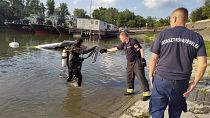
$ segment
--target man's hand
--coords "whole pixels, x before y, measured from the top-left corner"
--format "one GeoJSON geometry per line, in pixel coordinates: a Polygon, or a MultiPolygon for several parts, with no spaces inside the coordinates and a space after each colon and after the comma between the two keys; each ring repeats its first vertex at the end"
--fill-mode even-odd
{"type": "Polygon", "coordinates": [[[184,97],[188,97],[192,91],[193,91],[196,86],[196,83],[195,82],[191,82],[188,87],[187,91],[183,94],[184,97]]]}
{"type": "Polygon", "coordinates": [[[100,51],[101,55],[103,53],[107,53],[107,49],[101,49],[100,51]]]}
{"type": "Polygon", "coordinates": [[[142,67],[146,67],[147,66],[145,58],[141,58],[141,61],[142,67]]]}
{"type": "Polygon", "coordinates": [[[150,84],[151,88],[150,86],[151,90],[153,88],[153,84],[154,78],[153,76],[149,76],[150,84]]]}

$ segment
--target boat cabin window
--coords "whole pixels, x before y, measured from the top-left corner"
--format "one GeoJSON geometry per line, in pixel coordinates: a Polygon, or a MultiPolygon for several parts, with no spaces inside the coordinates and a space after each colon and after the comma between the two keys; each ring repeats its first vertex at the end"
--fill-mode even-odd
{"type": "Polygon", "coordinates": [[[95,25],[98,25],[98,21],[95,21],[95,25]]]}
{"type": "Polygon", "coordinates": [[[91,20],[91,24],[94,24],[94,22],[95,21],[91,20]]]}

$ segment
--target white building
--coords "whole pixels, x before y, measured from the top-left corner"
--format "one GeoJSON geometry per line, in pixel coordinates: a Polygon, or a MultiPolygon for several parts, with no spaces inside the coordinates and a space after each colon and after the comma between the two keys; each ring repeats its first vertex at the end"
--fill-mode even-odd
{"type": "Polygon", "coordinates": [[[91,19],[81,18],[77,18],[77,29],[91,30],[96,31],[102,31],[102,32],[107,30],[107,23],[104,21],[103,21],[96,19],[91,19]]]}

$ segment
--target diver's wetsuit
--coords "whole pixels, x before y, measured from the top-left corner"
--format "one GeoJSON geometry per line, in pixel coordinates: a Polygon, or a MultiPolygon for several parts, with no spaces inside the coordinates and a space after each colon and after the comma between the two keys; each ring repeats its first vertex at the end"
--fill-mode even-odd
{"type": "Polygon", "coordinates": [[[68,64],[68,69],[69,73],[68,71],[69,76],[67,80],[67,82],[71,82],[72,81],[74,77],[78,78],[78,82],[77,80],[78,86],[81,86],[82,80],[81,67],[82,69],[82,63],[84,60],[85,59],[79,56],[82,54],[86,54],[92,52],[94,49],[95,51],[96,46],[93,47],[87,50],[84,50],[79,47],[81,46],[75,46],[78,50],[73,51],[71,52],[72,56],[72,58],[71,59],[67,59],[69,60],[67,64],[68,64]],[[81,51],[78,51],[79,50],[81,51]]]}

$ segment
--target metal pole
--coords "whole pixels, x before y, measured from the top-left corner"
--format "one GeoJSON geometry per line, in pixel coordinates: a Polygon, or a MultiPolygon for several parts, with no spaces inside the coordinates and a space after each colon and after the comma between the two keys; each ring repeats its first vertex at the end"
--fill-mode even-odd
{"type": "Polygon", "coordinates": [[[92,10],[91,12],[92,8],[92,0],[90,0],[90,18],[92,18],[92,12],[91,14],[92,10]]]}

